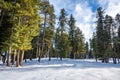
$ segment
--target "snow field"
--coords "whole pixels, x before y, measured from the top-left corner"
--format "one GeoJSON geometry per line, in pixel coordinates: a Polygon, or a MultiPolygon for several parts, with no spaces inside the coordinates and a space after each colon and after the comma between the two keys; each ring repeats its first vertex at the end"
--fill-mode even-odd
{"type": "Polygon", "coordinates": [[[120,80],[120,64],[107,63],[95,62],[95,60],[91,59],[79,59],[73,60],[67,59],[63,59],[63,61],[58,60],[54,58],[53,57],[52,61],[48,61],[48,59],[47,58],[43,58],[40,63],[35,60],[29,61],[26,63],[23,64],[25,65],[21,68],[17,68],[13,66],[14,67],[7,67],[1,63],[0,64],[0,80],[120,80]]]}

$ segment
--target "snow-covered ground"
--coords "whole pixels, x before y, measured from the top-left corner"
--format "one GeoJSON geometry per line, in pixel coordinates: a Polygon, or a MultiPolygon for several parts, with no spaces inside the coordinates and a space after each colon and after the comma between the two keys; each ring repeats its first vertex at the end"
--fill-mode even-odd
{"type": "Polygon", "coordinates": [[[48,61],[48,59],[42,59],[40,63],[35,60],[29,61],[26,63],[23,64],[25,65],[21,68],[11,67],[7,67],[0,62],[0,80],[120,80],[120,64],[107,63],[95,62],[95,60],[91,59],[92,60],[84,59],[82,60],[78,59],[74,60],[68,59],[63,59],[63,61],[58,60],[54,58],[52,61],[48,61]]]}

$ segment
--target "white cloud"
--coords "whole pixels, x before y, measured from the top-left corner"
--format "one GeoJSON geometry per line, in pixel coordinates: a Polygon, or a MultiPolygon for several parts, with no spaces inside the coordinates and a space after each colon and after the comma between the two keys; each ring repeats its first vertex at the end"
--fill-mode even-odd
{"type": "Polygon", "coordinates": [[[74,16],[77,21],[76,24],[82,31],[85,37],[85,40],[87,41],[92,37],[93,29],[94,31],[93,27],[94,28],[93,24],[95,19],[93,17],[95,13],[93,13],[91,7],[87,5],[89,4],[86,2],[85,3],[81,3],[77,4],[76,5],[74,13],[74,16]]]}
{"type": "Polygon", "coordinates": [[[105,6],[106,8],[108,4],[108,0],[98,0],[98,2],[100,6],[105,8],[105,6]]]}
{"type": "Polygon", "coordinates": [[[66,10],[66,11],[70,12],[68,10],[72,9],[71,10],[73,9],[75,4],[71,2],[73,1],[71,0],[50,0],[50,3],[54,5],[56,15],[57,14],[61,13],[60,12],[60,9],[65,8],[66,10]]]}
{"type": "Polygon", "coordinates": [[[114,1],[115,0],[111,1],[110,3],[110,0],[106,11],[107,14],[113,17],[115,17],[117,13],[120,13],[120,1],[117,0],[117,3],[116,0],[114,1]]]}
{"type": "Polygon", "coordinates": [[[105,10],[105,14],[107,14],[113,17],[114,18],[118,12],[119,14],[120,12],[120,0],[99,0],[99,2],[100,6],[104,8],[105,10]]]}

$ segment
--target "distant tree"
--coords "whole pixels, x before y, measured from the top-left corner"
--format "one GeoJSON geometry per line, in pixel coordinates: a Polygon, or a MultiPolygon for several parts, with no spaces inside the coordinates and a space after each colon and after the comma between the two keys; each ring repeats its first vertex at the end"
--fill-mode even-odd
{"type": "Polygon", "coordinates": [[[81,30],[78,28],[76,28],[75,33],[75,38],[74,43],[75,41],[75,47],[74,45],[75,49],[75,52],[77,56],[74,57],[77,58],[75,57],[79,58],[84,58],[84,56],[86,52],[85,44],[84,39],[84,37],[81,30]]]}
{"type": "Polygon", "coordinates": [[[97,42],[97,50],[100,58],[101,57],[102,58],[102,62],[104,62],[104,53],[105,55],[104,51],[105,52],[104,46],[105,44],[104,39],[104,35],[103,37],[104,33],[104,28],[103,24],[104,20],[104,15],[103,17],[104,9],[103,11],[102,7],[99,7],[97,10],[97,23],[96,32],[96,36],[97,40],[96,38],[97,42]]]}
{"type": "Polygon", "coordinates": [[[45,1],[41,0],[40,2],[40,6],[39,4],[41,10],[40,13],[42,14],[40,14],[43,20],[41,24],[41,28],[42,26],[40,33],[39,37],[38,35],[37,46],[37,52],[38,60],[40,63],[40,58],[43,57],[49,57],[49,62],[51,59],[50,55],[51,57],[51,53],[52,49],[51,51],[53,43],[51,42],[53,42],[54,34],[55,21],[54,6],[50,4],[51,3],[47,0],[43,0],[45,1]]]}
{"type": "Polygon", "coordinates": [[[97,21],[96,34],[96,38],[94,35],[93,40],[93,46],[94,44],[93,49],[94,51],[95,47],[94,47],[96,44],[97,56],[99,58],[101,58],[102,62],[108,63],[109,61],[109,57],[112,57],[113,59],[113,63],[117,64],[116,63],[116,43],[117,45],[116,41],[117,39],[115,35],[117,33],[115,32],[116,26],[115,22],[111,16],[107,15],[104,17],[104,11],[100,6],[97,10],[97,21]]]}
{"type": "Polygon", "coordinates": [[[47,52],[49,57],[49,62],[51,59],[52,51],[53,45],[54,33],[55,23],[55,19],[54,8],[52,4],[49,8],[49,16],[50,14],[49,18],[48,27],[46,29],[46,33],[45,37],[46,47],[48,48],[47,52]]]}
{"type": "Polygon", "coordinates": [[[91,43],[91,47],[93,52],[93,56],[95,57],[96,61],[96,63],[99,56],[97,49],[97,40],[96,35],[97,34],[93,33],[93,36],[90,43],[91,43]]]}
{"type": "Polygon", "coordinates": [[[105,17],[104,24],[104,46],[105,52],[104,56],[104,60],[107,64],[109,62],[109,58],[111,53],[111,37],[112,39],[111,34],[111,29],[113,22],[113,20],[111,16],[106,15],[105,17]]]}
{"type": "Polygon", "coordinates": [[[70,45],[72,49],[70,53],[70,58],[73,59],[75,54],[75,31],[76,27],[75,24],[75,20],[72,14],[70,16],[70,20],[68,21],[69,29],[69,35],[70,45]]]}
{"type": "Polygon", "coordinates": [[[116,47],[117,45],[116,49],[117,53],[118,62],[120,62],[119,60],[120,58],[120,14],[117,14],[115,18],[117,29],[118,27],[117,33],[118,37],[117,35],[117,40],[116,45],[117,43],[116,47]]]}
{"type": "Polygon", "coordinates": [[[89,46],[87,41],[85,45],[86,50],[86,54],[85,57],[87,57],[88,56],[89,58],[89,46]]]}
{"type": "Polygon", "coordinates": [[[66,30],[67,20],[66,14],[67,16],[65,9],[64,8],[62,9],[61,10],[59,18],[59,26],[57,30],[59,31],[60,41],[58,45],[59,45],[59,50],[60,48],[59,52],[60,50],[60,57],[61,61],[64,53],[64,48],[63,50],[64,46],[64,34],[66,34],[66,30]]]}

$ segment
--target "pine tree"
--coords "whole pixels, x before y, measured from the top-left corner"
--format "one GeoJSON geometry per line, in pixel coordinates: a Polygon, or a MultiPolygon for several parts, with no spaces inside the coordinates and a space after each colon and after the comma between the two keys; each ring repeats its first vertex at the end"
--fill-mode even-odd
{"type": "Polygon", "coordinates": [[[104,17],[103,15],[104,11],[101,7],[97,9],[97,18],[98,18],[97,23],[96,40],[95,38],[96,42],[97,47],[96,45],[97,49],[96,47],[98,57],[97,55],[97,57],[101,58],[102,62],[108,63],[109,61],[110,54],[112,58],[113,56],[113,63],[117,64],[116,63],[116,50],[115,49],[116,45],[115,30],[114,32],[115,26],[115,25],[114,21],[112,17],[107,15],[104,17]]]}
{"type": "Polygon", "coordinates": [[[89,51],[89,56],[87,57],[92,58],[94,57],[94,56],[92,48],[92,39],[90,37],[89,42],[89,49],[88,47],[89,51]]]}
{"type": "Polygon", "coordinates": [[[41,11],[41,15],[45,15],[41,18],[43,19],[43,23],[41,23],[42,27],[40,35],[38,39],[39,45],[40,45],[42,46],[38,46],[38,48],[37,52],[39,52],[38,55],[39,53],[39,57],[38,61],[40,62],[40,58],[42,57],[46,57],[44,56],[48,57],[49,55],[49,61],[51,59],[50,56],[52,54],[50,54],[52,50],[51,51],[52,45],[52,44],[54,36],[54,31],[55,17],[54,10],[54,6],[49,3],[49,1],[45,0],[47,1],[41,1],[40,5],[42,10],[41,11]]]}
{"type": "Polygon", "coordinates": [[[60,42],[57,43],[59,43],[58,46],[59,44],[58,48],[59,46],[60,57],[61,61],[64,53],[64,48],[63,50],[64,46],[64,35],[66,32],[67,19],[66,14],[67,16],[65,9],[64,8],[62,9],[61,10],[59,18],[59,27],[58,28],[59,32],[60,42]]]}
{"type": "Polygon", "coordinates": [[[75,20],[72,14],[71,13],[70,19],[68,23],[69,27],[69,35],[70,45],[72,48],[70,56],[71,59],[73,59],[75,54],[75,40],[74,42],[75,38],[75,31],[76,27],[75,24],[75,20]]]}
{"type": "Polygon", "coordinates": [[[100,6],[97,10],[97,18],[98,18],[97,22],[97,26],[96,31],[97,29],[96,33],[97,43],[97,50],[100,58],[102,58],[102,62],[104,62],[104,51],[105,53],[104,44],[105,46],[104,41],[104,35],[103,37],[104,33],[104,28],[103,24],[104,20],[104,16],[103,15],[104,11],[100,6]]]}
{"type": "Polygon", "coordinates": [[[94,57],[95,57],[97,63],[97,60],[99,56],[97,49],[97,38],[95,33],[93,33],[93,35],[92,39],[90,43],[91,43],[91,47],[93,52],[94,57]]]}
{"type": "Polygon", "coordinates": [[[89,47],[88,42],[86,42],[85,46],[86,50],[86,54],[85,57],[87,57],[87,55],[89,59],[89,48],[88,45],[89,47]]]}
{"type": "Polygon", "coordinates": [[[77,58],[75,57],[79,58],[84,58],[84,56],[86,52],[85,44],[84,39],[84,37],[81,30],[78,28],[76,28],[75,33],[75,39],[74,40],[75,44],[74,48],[75,46],[75,52],[77,56],[74,57],[77,58]]]}
{"type": "Polygon", "coordinates": [[[118,62],[120,62],[119,60],[120,58],[120,14],[117,14],[115,18],[117,29],[118,27],[117,33],[118,31],[117,36],[118,34],[117,38],[117,42],[115,43],[117,43],[116,47],[117,45],[116,52],[117,50],[116,54],[117,53],[118,62]]]}
{"type": "Polygon", "coordinates": [[[69,57],[69,53],[71,49],[70,45],[69,36],[67,33],[63,33],[61,37],[61,31],[58,29],[57,28],[55,39],[55,46],[56,50],[57,54],[56,52],[57,57],[60,56],[60,60],[62,60],[62,58],[68,58],[69,57]],[[62,45],[61,43],[62,41],[62,45]]]}
{"type": "Polygon", "coordinates": [[[104,24],[104,47],[105,51],[104,58],[106,63],[110,62],[109,61],[110,54],[111,52],[110,53],[111,49],[111,29],[113,22],[113,20],[111,16],[106,15],[105,17],[104,24]]]}
{"type": "Polygon", "coordinates": [[[34,36],[37,36],[39,31],[39,15],[37,11],[38,11],[37,7],[36,7],[38,2],[36,1],[38,0],[33,1],[25,0],[21,0],[23,1],[18,1],[16,2],[16,6],[14,14],[14,22],[15,22],[13,30],[14,31],[13,34],[13,42],[12,46],[16,48],[17,50],[17,62],[16,66],[22,66],[22,62],[24,57],[24,51],[31,49],[31,42],[34,36]]]}
{"type": "Polygon", "coordinates": [[[0,0],[0,26],[1,28],[2,21],[5,14],[6,9],[7,10],[11,10],[9,9],[13,8],[12,2],[14,1],[10,0],[7,0],[3,1],[5,0],[0,0]]]}
{"type": "Polygon", "coordinates": [[[57,28],[55,32],[55,39],[54,37],[55,44],[55,49],[57,60],[59,56],[59,52],[58,54],[59,50],[58,46],[59,48],[59,42],[58,44],[59,38],[59,28],[57,28]]]}
{"type": "Polygon", "coordinates": [[[13,12],[12,14],[13,10],[12,12],[13,6],[13,1],[12,0],[6,1],[8,0],[4,1],[0,1],[1,7],[0,11],[1,9],[0,21],[0,37],[1,35],[0,40],[0,48],[6,50],[4,51],[8,51],[7,56],[7,66],[10,66],[10,59],[9,59],[11,52],[11,39],[12,33],[13,23],[11,18],[14,16],[12,16],[13,12]]]}
{"type": "Polygon", "coordinates": [[[120,28],[118,28],[118,36],[117,43],[117,47],[116,51],[117,49],[117,55],[118,61],[120,64],[120,59],[119,61],[120,57],[120,28]]]}

